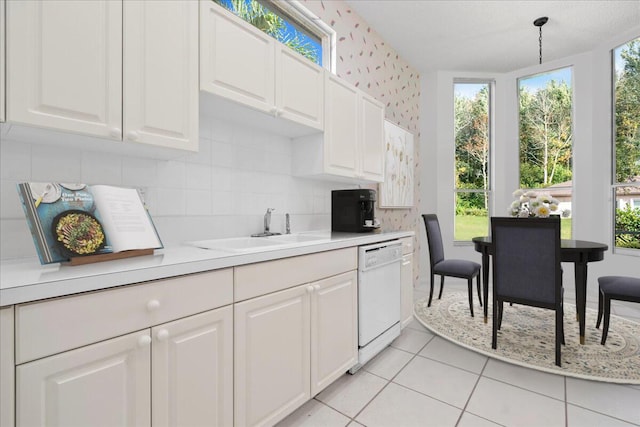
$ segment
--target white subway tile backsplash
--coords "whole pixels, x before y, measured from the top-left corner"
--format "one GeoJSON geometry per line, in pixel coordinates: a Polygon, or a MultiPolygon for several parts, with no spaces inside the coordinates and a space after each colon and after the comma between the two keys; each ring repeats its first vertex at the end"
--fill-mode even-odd
{"type": "Polygon", "coordinates": [[[81,151],[70,148],[66,149],[55,146],[50,146],[35,144],[32,146],[31,165],[32,172],[30,180],[36,182],[81,182],[81,165],[82,155],[81,151]]]}
{"type": "Polygon", "coordinates": [[[87,152],[82,152],[81,175],[80,182],[92,184],[118,185],[122,184],[122,156],[105,153],[87,152]]]}
{"type": "Polygon", "coordinates": [[[232,187],[233,173],[233,169],[230,168],[212,167],[211,172],[211,189],[215,192],[227,191],[231,191],[232,187]]]}
{"type": "Polygon", "coordinates": [[[234,153],[233,146],[229,143],[222,143],[213,141],[211,145],[212,165],[216,166],[227,167],[234,167],[234,153]]]}
{"type": "Polygon", "coordinates": [[[273,208],[271,230],[284,233],[284,215],[290,212],[292,232],[330,229],[330,193],[332,189],[356,187],[337,183],[291,176],[292,141],[288,138],[217,120],[209,120],[201,125],[200,152],[186,153],[180,158],[172,160],[161,160],[98,152],[82,150],[3,140],[0,149],[2,169],[0,223],[2,234],[1,258],[34,257],[35,251],[15,188],[16,181],[46,181],[79,182],[136,187],[144,191],[144,198],[165,246],[191,240],[246,236],[263,231],[263,219],[266,208],[273,208]]]}
{"type": "Polygon", "coordinates": [[[167,161],[159,161],[157,165],[157,187],[174,188],[184,188],[186,183],[186,172],[187,166],[184,162],[173,160],[167,161]]]}
{"type": "Polygon", "coordinates": [[[211,124],[211,138],[214,142],[230,144],[232,142],[235,129],[237,125],[227,122],[223,120],[213,119],[204,119],[211,124]]]}
{"type": "Polygon", "coordinates": [[[164,188],[158,188],[156,194],[155,215],[162,216],[182,216],[186,215],[186,208],[185,191],[184,189],[164,188]]]}
{"type": "Polygon", "coordinates": [[[134,157],[124,157],[122,165],[122,183],[124,186],[139,187],[151,187],[157,185],[157,167],[158,161],[149,159],[134,157]]]}
{"type": "Polygon", "coordinates": [[[212,209],[212,193],[208,190],[201,190],[187,189],[185,193],[186,203],[186,216],[211,215],[212,209]]]}
{"type": "Polygon", "coordinates": [[[212,207],[211,211],[212,215],[234,215],[233,193],[229,191],[212,191],[211,195],[212,197],[212,201],[211,203],[212,207]]]}
{"type": "Polygon", "coordinates": [[[10,219],[20,219],[24,218],[24,211],[18,195],[17,187],[18,181],[2,180],[0,187],[1,194],[0,203],[0,217],[10,219]]]}
{"type": "Polygon", "coordinates": [[[205,165],[193,164],[189,164],[186,168],[186,189],[211,190],[211,179],[212,175],[211,168],[205,165]]]}
{"type": "Polygon", "coordinates": [[[0,171],[2,179],[7,179],[21,181],[26,181],[31,180],[31,144],[25,143],[21,143],[8,140],[3,140],[0,144],[0,171]]]}

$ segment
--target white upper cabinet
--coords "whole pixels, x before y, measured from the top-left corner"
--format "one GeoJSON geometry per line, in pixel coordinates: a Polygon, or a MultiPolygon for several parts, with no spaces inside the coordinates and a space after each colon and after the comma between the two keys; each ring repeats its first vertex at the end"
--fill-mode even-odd
{"type": "Polygon", "coordinates": [[[323,126],[324,81],[323,76],[325,70],[212,1],[202,1],[200,15],[200,89],[236,103],[275,117],[281,117],[309,128],[321,130],[323,126]]]}
{"type": "Polygon", "coordinates": [[[76,2],[72,1],[9,1],[7,5],[7,120],[42,127],[117,139],[121,139],[122,97],[122,2],[106,0],[76,2]]]}
{"type": "Polygon", "coordinates": [[[384,105],[373,98],[363,94],[360,99],[360,106],[361,110],[360,125],[361,126],[359,144],[360,142],[360,167],[358,172],[365,180],[381,182],[384,181],[384,155],[385,151],[384,142],[384,105]]]}
{"type": "Polygon", "coordinates": [[[111,139],[145,143],[180,149],[198,150],[198,4],[196,0],[172,0],[157,2],[134,0],[52,1],[35,0],[7,2],[7,120],[16,123],[111,139]]]}
{"type": "Polygon", "coordinates": [[[124,113],[123,118],[125,131],[123,138],[129,141],[197,151],[198,147],[199,90],[198,71],[198,2],[193,0],[156,1],[156,2],[126,0],[124,4],[124,113]]]}
{"type": "Polygon", "coordinates": [[[276,43],[276,59],[275,64],[276,90],[275,97],[277,114],[285,118],[319,129],[323,129],[324,91],[324,69],[318,66],[283,44],[276,43]]]}
{"type": "Polygon", "coordinates": [[[358,112],[359,108],[358,97],[358,90],[344,81],[333,75],[329,75],[327,79],[326,104],[326,124],[324,146],[325,172],[355,178],[359,161],[358,156],[358,112]]]}
{"type": "Polygon", "coordinates": [[[355,87],[334,75],[327,73],[325,79],[325,100],[324,117],[325,125],[324,134],[304,136],[296,139],[293,145],[294,153],[293,170],[296,175],[306,176],[310,175],[350,182],[382,182],[384,178],[384,105],[355,87]]]}
{"type": "Polygon", "coordinates": [[[203,1],[201,11],[201,57],[200,88],[204,90],[236,101],[262,111],[272,112],[275,102],[275,79],[274,52],[275,40],[268,35],[242,20],[211,1],[203,1]]]}

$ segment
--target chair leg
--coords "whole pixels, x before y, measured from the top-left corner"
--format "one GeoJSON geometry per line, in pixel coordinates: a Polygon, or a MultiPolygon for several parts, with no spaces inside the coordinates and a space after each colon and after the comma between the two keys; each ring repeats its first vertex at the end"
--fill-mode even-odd
{"type": "Polygon", "coordinates": [[[473,291],[473,287],[472,278],[469,278],[468,281],[468,294],[469,304],[471,315],[471,317],[474,317],[473,306],[473,294],[472,296],[473,291]]]}
{"type": "Polygon", "coordinates": [[[428,304],[428,307],[432,306],[431,305],[434,288],[434,284],[435,276],[432,272],[431,274],[430,289],[428,304]]]}
{"type": "Polygon", "coordinates": [[[497,340],[498,318],[498,305],[496,297],[495,298],[495,294],[493,298],[492,311],[492,349],[496,349],[497,347],[497,340]]]}
{"type": "Polygon", "coordinates": [[[562,321],[563,323],[562,314],[562,310],[556,310],[556,329],[555,333],[556,337],[555,342],[555,364],[560,367],[561,365],[561,341],[563,333],[563,328],[562,321]]]}
{"type": "Polygon", "coordinates": [[[610,317],[610,298],[608,295],[604,295],[603,298],[604,323],[603,328],[603,333],[601,341],[601,345],[605,345],[608,333],[610,317]]]}
{"type": "Polygon", "coordinates": [[[440,287],[438,299],[441,299],[442,297],[444,283],[445,277],[444,275],[441,275],[440,287]]]}
{"type": "Polygon", "coordinates": [[[502,320],[504,307],[503,305],[503,301],[499,301],[501,302],[498,302],[498,311],[497,315],[498,323],[498,329],[501,329],[502,320]]]}
{"type": "Polygon", "coordinates": [[[483,306],[482,298],[481,285],[480,278],[480,274],[478,274],[477,279],[477,289],[479,302],[481,307],[483,306]]]}
{"type": "Polygon", "coordinates": [[[597,330],[600,326],[602,318],[603,312],[603,302],[604,304],[603,294],[602,290],[599,290],[598,310],[597,321],[596,326],[597,330]]]}

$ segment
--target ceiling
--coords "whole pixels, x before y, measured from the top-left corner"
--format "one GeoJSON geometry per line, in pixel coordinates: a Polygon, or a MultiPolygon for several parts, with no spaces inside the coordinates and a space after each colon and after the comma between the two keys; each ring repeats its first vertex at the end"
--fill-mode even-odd
{"type": "Polygon", "coordinates": [[[599,44],[635,27],[640,28],[640,0],[615,1],[569,0],[558,1],[460,0],[437,1],[433,0],[346,0],[350,7],[374,28],[382,38],[398,52],[402,58],[422,73],[434,70],[448,70],[482,72],[509,72],[537,64],[539,59],[538,30],[532,23],[538,17],[546,16],[550,19],[543,27],[543,62],[561,58],[591,50],[599,44]]]}

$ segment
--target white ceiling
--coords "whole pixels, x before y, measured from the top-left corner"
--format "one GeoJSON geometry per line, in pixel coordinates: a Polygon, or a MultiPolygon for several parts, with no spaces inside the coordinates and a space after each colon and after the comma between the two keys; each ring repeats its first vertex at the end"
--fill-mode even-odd
{"type": "Polygon", "coordinates": [[[550,20],[543,27],[543,62],[585,52],[627,30],[640,26],[640,0],[615,1],[569,0],[558,1],[460,0],[439,1],[431,0],[346,0],[353,10],[363,18],[406,61],[421,72],[436,70],[452,70],[482,72],[508,72],[539,64],[538,29],[532,23],[537,17],[548,16],[550,20]]]}

